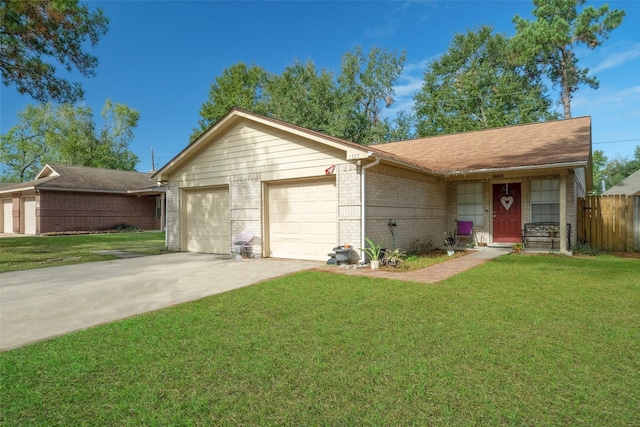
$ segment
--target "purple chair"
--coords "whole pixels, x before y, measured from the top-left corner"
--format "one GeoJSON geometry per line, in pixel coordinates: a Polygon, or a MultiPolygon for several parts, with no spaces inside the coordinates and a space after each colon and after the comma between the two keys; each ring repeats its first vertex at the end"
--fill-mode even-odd
{"type": "Polygon", "coordinates": [[[457,241],[460,238],[469,238],[471,243],[475,243],[475,238],[473,232],[473,221],[457,221],[457,226],[454,231],[454,235],[457,241]]]}

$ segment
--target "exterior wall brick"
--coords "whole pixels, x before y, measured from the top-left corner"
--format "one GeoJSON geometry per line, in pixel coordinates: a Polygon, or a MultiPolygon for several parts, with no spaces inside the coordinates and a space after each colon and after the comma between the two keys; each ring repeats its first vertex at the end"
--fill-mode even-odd
{"type": "Polygon", "coordinates": [[[361,172],[359,167],[354,164],[342,164],[337,166],[336,171],[337,179],[338,221],[338,237],[340,244],[349,244],[355,248],[359,248],[361,243],[361,223],[360,219],[361,213],[361,172]]]}
{"type": "Polygon", "coordinates": [[[160,230],[160,221],[155,219],[156,196],[136,196],[116,194],[107,194],[55,191],[41,191],[39,195],[39,211],[40,233],[71,231],[96,231],[114,228],[119,225],[124,225],[136,227],[147,230],[160,230]]]}
{"type": "Polygon", "coordinates": [[[253,232],[255,237],[252,243],[252,253],[254,257],[262,257],[262,251],[262,187],[261,178],[259,173],[252,173],[232,176],[230,180],[230,212],[231,234],[232,240],[236,238],[241,234],[245,232],[253,232]]]}
{"type": "Polygon", "coordinates": [[[384,239],[386,248],[392,249],[394,237],[388,224],[391,219],[397,224],[394,231],[396,247],[407,251],[417,243],[430,247],[439,246],[447,223],[449,214],[447,207],[448,192],[446,183],[438,178],[387,166],[376,166],[366,171],[366,186],[367,196],[366,219],[366,236],[376,243],[384,239]]]}
{"type": "MultiPolygon", "coordinates": [[[[448,192],[452,196],[447,199],[449,216],[449,220],[447,223],[448,230],[452,230],[456,227],[455,222],[457,218],[457,185],[461,183],[483,182],[483,201],[485,209],[484,226],[474,226],[474,230],[478,241],[483,240],[488,243],[492,243],[492,188],[493,184],[500,184],[508,182],[517,182],[521,184],[521,219],[522,225],[531,221],[531,200],[530,196],[531,188],[531,181],[539,179],[559,179],[559,175],[541,175],[533,177],[524,175],[495,180],[491,178],[450,182],[448,192]]],[[[572,244],[576,241],[577,235],[576,227],[577,221],[577,200],[578,194],[581,189],[579,179],[580,178],[571,173],[567,180],[567,222],[570,223],[572,228],[571,237],[572,244]]]]}
{"type": "Polygon", "coordinates": [[[13,233],[18,234],[21,232],[21,222],[20,213],[21,203],[20,193],[12,193],[12,216],[13,222],[12,226],[13,230],[13,233]]]}
{"type": "Polygon", "coordinates": [[[166,204],[166,210],[167,224],[166,228],[167,244],[167,249],[178,251],[181,250],[181,234],[180,211],[180,199],[182,195],[179,187],[179,183],[174,181],[167,183],[166,204]]]}

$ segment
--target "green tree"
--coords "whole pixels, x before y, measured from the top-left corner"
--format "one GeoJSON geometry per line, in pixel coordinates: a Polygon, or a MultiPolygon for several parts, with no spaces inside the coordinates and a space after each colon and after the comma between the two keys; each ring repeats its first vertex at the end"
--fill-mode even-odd
{"type": "Polygon", "coordinates": [[[595,150],[593,154],[593,169],[594,191],[597,195],[601,193],[601,183],[604,179],[606,189],[613,187],[632,174],[640,169],[640,146],[635,146],[634,158],[618,157],[612,159],[608,159],[601,150],[595,150]]]}
{"type": "Polygon", "coordinates": [[[19,114],[19,122],[5,134],[0,136],[0,162],[3,167],[1,178],[6,181],[30,181],[46,163],[55,163],[125,170],[133,170],[140,159],[127,148],[133,139],[133,130],[137,125],[140,113],[124,105],[106,100],[102,114],[103,124],[97,132],[93,113],[90,108],[63,104],[57,106],[50,103],[29,106],[19,114]]]}
{"type": "Polygon", "coordinates": [[[526,20],[517,15],[513,19],[516,29],[516,34],[513,39],[514,51],[524,60],[534,60],[539,67],[538,71],[546,76],[560,88],[560,99],[564,108],[564,118],[571,118],[571,98],[581,85],[586,85],[594,89],[599,88],[599,83],[595,76],[590,76],[588,68],[579,67],[575,49],[580,45],[584,45],[591,50],[599,46],[608,38],[610,32],[620,25],[625,15],[624,11],[610,10],[606,4],[597,9],[591,6],[585,7],[578,13],[578,7],[585,4],[587,0],[532,0],[536,8],[531,12],[537,19],[533,21],[526,20]]]}
{"type": "Polygon", "coordinates": [[[96,136],[97,143],[90,158],[86,163],[90,166],[121,170],[134,170],[136,165],[139,161],[139,157],[128,149],[129,145],[133,140],[134,136],[133,130],[137,125],[140,116],[139,112],[123,104],[115,103],[107,99],[101,114],[103,120],[103,124],[96,136]]]}
{"type": "Polygon", "coordinates": [[[512,63],[508,38],[500,34],[493,34],[492,27],[484,26],[478,30],[455,35],[446,53],[431,63],[425,72],[423,85],[420,91],[414,96],[418,136],[425,136],[492,128],[553,118],[550,112],[551,103],[544,94],[546,89],[539,79],[531,76],[526,72],[527,65],[512,63]]]}
{"type": "Polygon", "coordinates": [[[52,62],[61,64],[67,71],[76,70],[86,77],[94,76],[98,61],[96,57],[85,51],[86,45],[96,46],[101,36],[107,32],[108,20],[99,7],[94,13],[85,5],[75,0],[1,0],[0,5],[0,67],[5,86],[15,84],[18,91],[22,94],[26,93],[38,101],[45,102],[52,100],[59,102],[75,102],[83,97],[83,90],[79,82],[70,82],[56,74],[56,68],[52,62]]]}
{"type": "Polygon", "coordinates": [[[390,52],[374,46],[366,55],[360,46],[342,56],[341,71],[337,78],[340,104],[340,109],[336,111],[336,121],[332,135],[365,145],[386,141],[384,136],[389,134],[389,123],[382,118],[382,108],[391,106],[394,102],[393,98],[394,94],[393,86],[402,72],[407,53],[390,52]]]}
{"type": "Polygon", "coordinates": [[[283,121],[317,131],[329,134],[333,133],[335,112],[340,106],[337,90],[333,75],[325,70],[318,71],[311,60],[304,63],[296,62],[291,66],[287,67],[281,75],[274,75],[270,76],[266,85],[267,103],[268,114],[283,121]]]}
{"type": "Polygon", "coordinates": [[[224,70],[221,76],[217,77],[210,87],[208,98],[202,105],[199,112],[201,117],[198,127],[192,130],[191,141],[193,141],[224,115],[233,107],[242,108],[260,114],[266,114],[265,95],[264,87],[269,75],[263,68],[254,65],[250,67],[243,63],[238,63],[224,70]]]}
{"type": "Polygon", "coordinates": [[[22,112],[18,113],[19,122],[5,134],[0,135],[0,162],[3,168],[1,177],[3,181],[22,182],[33,179],[43,164],[47,163],[52,147],[46,142],[51,138],[52,134],[54,115],[53,111],[54,107],[50,104],[43,104],[38,106],[28,105],[22,112]]]}
{"type": "Polygon", "coordinates": [[[271,75],[258,66],[247,67],[243,62],[224,70],[211,85],[208,98],[202,105],[200,112],[201,120],[191,136],[191,142],[234,107],[242,108],[337,137],[364,144],[383,142],[391,133],[390,122],[382,116],[382,107],[393,104],[393,86],[402,71],[405,55],[373,47],[367,55],[359,47],[343,55],[340,74],[336,80],[331,72],[324,70],[318,71],[310,60],[305,63],[296,62],[287,68],[279,75],[271,75]]]}

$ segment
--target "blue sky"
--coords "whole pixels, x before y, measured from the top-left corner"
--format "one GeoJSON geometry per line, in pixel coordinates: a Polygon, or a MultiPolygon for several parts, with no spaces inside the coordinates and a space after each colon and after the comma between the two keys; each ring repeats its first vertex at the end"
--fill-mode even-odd
{"type": "MultiPolygon", "coordinates": [[[[106,98],[139,110],[141,118],[130,148],[142,159],[136,168],[143,172],[151,169],[151,147],[155,153],[156,166],[162,166],[186,146],[189,136],[199,119],[198,110],[207,97],[209,86],[223,70],[239,62],[259,65],[273,73],[279,73],[295,61],[312,60],[318,68],[338,73],[341,56],[358,45],[367,50],[373,46],[408,52],[405,69],[395,88],[395,108],[409,109],[412,104],[412,94],[420,88],[423,74],[428,63],[446,51],[454,35],[486,24],[510,36],[514,33],[512,18],[516,14],[528,19],[534,4],[529,0],[493,1],[466,1],[437,0],[388,2],[376,1],[277,1],[184,1],[90,1],[91,7],[101,7],[111,20],[109,32],[94,50],[100,61],[96,77],[90,79],[80,78],[86,93],[84,102],[98,116],[106,98]]],[[[577,92],[572,104],[573,117],[592,115],[594,149],[601,149],[610,157],[632,157],[636,145],[640,145],[640,3],[633,0],[607,2],[612,8],[623,9],[627,14],[623,23],[603,45],[592,51],[579,50],[580,65],[589,67],[600,80],[600,89],[594,90],[584,87],[577,92]]],[[[0,132],[4,133],[17,122],[16,114],[34,100],[18,94],[14,87],[1,86],[0,91],[0,132]]],[[[605,2],[588,1],[588,5],[599,6],[605,2]]]]}

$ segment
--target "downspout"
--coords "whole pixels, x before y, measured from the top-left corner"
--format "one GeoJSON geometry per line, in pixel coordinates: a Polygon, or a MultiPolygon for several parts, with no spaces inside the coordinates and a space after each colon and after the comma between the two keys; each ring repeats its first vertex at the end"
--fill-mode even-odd
{"type": "MultiPolygon", "coordinates": [[[[365,248],[366,241],[365,240],[366,206],[366,198],[365,185],[366,181],[365,176],[366,175],[365,170],[371,167],[378,165],[380,162],[380,158],[375,157],[373,152],[369,152],[367,153],[369,157],[374,157],[374,162],[361,166],[361,244],[361,248],[365,248]]],[[[365,257],[365,252],[361,249],[361,264],[364,264],[366,262],[365,257]]]]}

